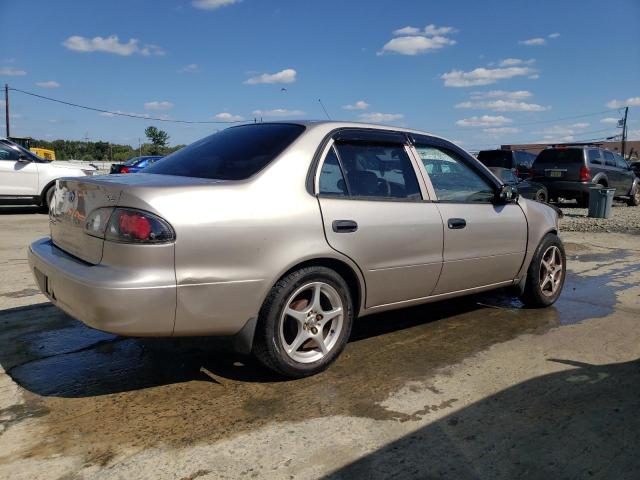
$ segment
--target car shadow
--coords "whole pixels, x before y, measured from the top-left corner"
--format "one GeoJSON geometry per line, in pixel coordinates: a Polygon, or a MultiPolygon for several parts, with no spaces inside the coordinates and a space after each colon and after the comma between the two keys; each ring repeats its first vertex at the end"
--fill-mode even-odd
{"type": "Polygon", "coordinates": [[[0,206],[0,215],[6,215],[29,214],[48,214],[46,207],[34,206],[30,206],[22,205],[20,206],[0,206]]]}
{"type": "Polygon", "coordinates": [[[330,474],[326,478],[334,480],[361,478],[373,479],[392,478],[520,479],[567,478],[640,479],[640,360],[617,364],[591,365],[573,361],[556,359],[549,361],[567,364],[577,368],[535,378],[494,394],[407,435],[330,474]]]}

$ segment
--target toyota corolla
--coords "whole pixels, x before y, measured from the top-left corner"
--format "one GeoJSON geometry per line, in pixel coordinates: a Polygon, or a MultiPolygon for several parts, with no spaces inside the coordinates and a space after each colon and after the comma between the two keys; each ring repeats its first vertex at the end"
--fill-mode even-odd
{"type": "Polygon", "coordinates": [[[565,282],[566,260],[563,245],[558,237],[557,214],[551,207],[519,197],[515,187],[503,184],[476,159],[451,142],[428,133],[401,128],[339,122],[252,123],[225,129],[166,157],[138,174],[59,179],[50,208],[50,236],[34,242],[29,249],[29,262],[40,289],[63,311],[96,329],[131,336],[230,336],[239,352],[252,352],[263,364],[287,377],[312,375],[327,367],[345,347],[355,317],[510,286],[528,307],[546,307],[556,301],[565,282]]]}

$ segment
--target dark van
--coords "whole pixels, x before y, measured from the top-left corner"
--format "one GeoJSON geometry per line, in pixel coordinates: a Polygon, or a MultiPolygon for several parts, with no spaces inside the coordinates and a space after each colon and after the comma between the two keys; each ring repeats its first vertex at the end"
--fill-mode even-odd
{"type": "Polygon", "coordinates": [[[525,151],[496,149],[497,150],[486,150],[480,151],[477,157],[479,161],[488,167],[509,169],[514,171],[515,175],[521,179],[525,179],[530,177],[530,171],[536,155],[525,151]]]}

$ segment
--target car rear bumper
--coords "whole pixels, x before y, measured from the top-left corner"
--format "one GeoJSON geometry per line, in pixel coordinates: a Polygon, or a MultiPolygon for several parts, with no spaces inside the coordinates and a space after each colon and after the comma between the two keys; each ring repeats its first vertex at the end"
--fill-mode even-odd
{"type": "Polygon", "coordinates": [[[595,185],[590,182],[566,181],[556,180],[552,181],[542,178],[536,178],[532,181],[544,185],[547,189],[550,196],[554,197],[558,196],[571,198],[575,198],[589,193],[589,188],[595,185]]]}
{"type": "Polygon", "coordinates": [[[133,276],[129,270],[103,265],[94,265],[87,263],[68,254],[54,245],[48,236],[31,244],[28,251],[29,264],[40,290],[57,306],[71,316],[96,329],[122,335],[139,336],[169,336],[173,334],[176,308],[176,292],[175,273],[167,270],[166,275],[158,275],[157,270],[146,283],[140,281],[140,275],[133,276]]]}

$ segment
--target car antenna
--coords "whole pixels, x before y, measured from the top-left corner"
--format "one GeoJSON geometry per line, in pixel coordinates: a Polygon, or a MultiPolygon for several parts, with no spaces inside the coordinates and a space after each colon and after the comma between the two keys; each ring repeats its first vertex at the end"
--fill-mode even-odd
{"type": "Polygon", "coordinates": [[[325,114],[330,121],[331,119],[331,118],[328,113],[323,103],[320,98],[318,98],[318,102],[319,102],[325,114]]]}

